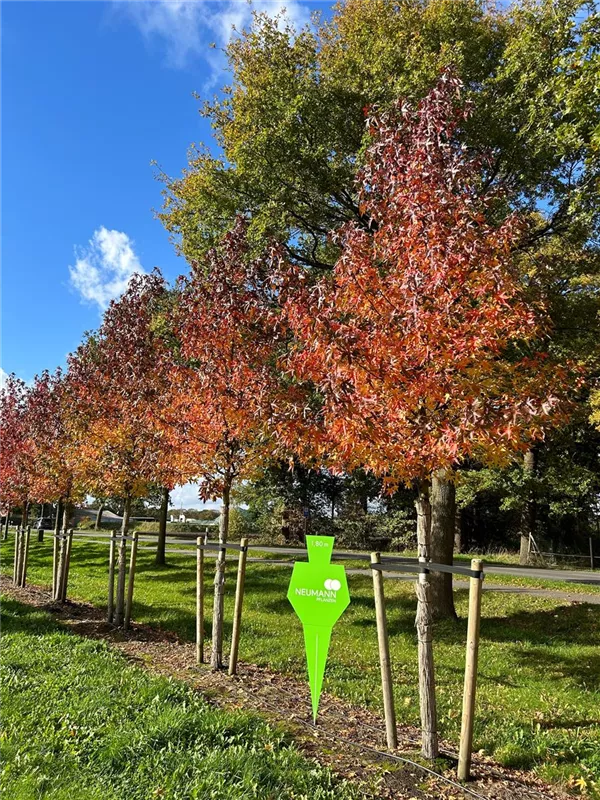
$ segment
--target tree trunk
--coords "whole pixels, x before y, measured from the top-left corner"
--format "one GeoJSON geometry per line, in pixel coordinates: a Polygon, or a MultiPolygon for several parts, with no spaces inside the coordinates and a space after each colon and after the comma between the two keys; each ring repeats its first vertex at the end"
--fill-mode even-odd
{"type": "MultiPolygon", "coordinates": [[[[430,497],[431,507],[431,540],[430,557],[433,562],[446,565],[452,565],[454,544],[456,506],[455,499],[455,486],[450,472],[440,471],[432,476],[430,497]]],[[[431,590],[431,610],[434,620],[451,618],[456,619],[457,615],[454,606],[452,584],[452,575],[448,573],[432,572],[430,576],[431,590]]]]}
{"type": "MultiPolygon", "coordinates": [[[[416,585],[417,603],[416,625],[418,642],[419,687],[421,723],[422,729],[422,755],[430,760],[438,756],[437,720],[432,638],[431,587],[429,580],[430,574],[421,573],[416,585]]],[[[424,563],[430,557],[431,508],[429,498],[429,486],[424,482],[418,486],[418,495],[415,503],[417,514],[417,536],[419,560],[424,563]]]]}
{"type": "MultiPolygon", "coordinates": [[[[215,671],[223,668],[223,640],[224,606],[225,561],[226,553],[224,548],[218,551],[215,568],[214,587],[213,621],[212,628],[211,668],[215,671]]],[[[231,479],[227,478],[223,492],[221,515],[219,533],[219,542],[222,547],[227,543],[229,523],[231,479]]]]}
{"type": "Polygon", "coordinates": [[[29,510],[30,505],[28,500],[26,501],[23,506],[22,511],[22,522],[21,526],[24,532],[28,524],[29,510]]]}
{"type": "Polygon", "coordinates": [[[159,525],[155,563],[158,566],[164,566],[166,562],[166,539],[167,517],[169,501],[169,489],[165,487],[162,490],[162,495],[159,519],[159,525]]]}
{"type": "Polygon", "coordinates": [[[57,508],[57,520],[58,530],[54,529],[58,533],[62,530],[62,537],[58,541],[58,560],[56,577],[55,582],[55,593],[53,599],[61,602],[63,595],[63,589],[65,574],[65,563],[67,548],[67,544],[66,535],[68,527],[69,515],[69,503],[67,498],[60,504],[62,509],[62,526],[58,521],[59,518],[58,513],[60,509],[57,508]]]}
{"type": "Polygon", "coordinates": [[[96,519],[95,521],[94,530],[98,530],[101,528],[101,524],[103,512],[105,508],[105,505],[102,501],[97,511],[96,519]]]}
{"type": "Polygon", "coordinates": [[[291,538],[290,526],[289,522],[290,518],[290,511],[288,507],[284,506],[282,513],[281,534],[283,538],[286,543],[290,542],[291,538]]]}
{"type": "Polygon", "coordinates": [[[6,512],[6,517],[4,525],[3,534],[3,540],[7,540],[8,538],[9,526],[10,512],[10,508],[8,506],[6,512]]]}
{"type": "Polygon", "coordinates": [[[62,506],[63,505],[62,500],[58,499],[56,506],[55,524],[54,531],[55,535],[59,535],[61,528],[62,506]]]}
{"type": "Polygon", "coordinates": [[[537,513],[537,506],[533,484],[537,463],[536,454],[535,449],[531,448],[524,454],[523,470],[526,483],[529,484],[527,490],[527,500],[524,502],[521,514],[520,529],[520,556],[519,563],[526,566],[529,562],[530,544],[530,538],[535,532],[537,513]]]}
{"type": "Polygon", "coordinates": [[[465,551],[465,545],[463,533],[463,514],[461,509],[456,509],[455,517],[454,536],[454,551],[460,554],[465,551]]]}
{"type": "Polygon", "coordinates": [[[71,508],[69,501],[65,500],[63,507],[63,517],[62,528],[64,533],[68,530],[69,524],[69,520],[71,508]]]}
{"type": "Polygon", "coordinates": [[[117,587],[115,609],[115,622],[116,626],[122,626],[124,618],[125,588],[126,568],[126,537],[128,532],[131,503],[131,496],[127,495],[125,499],[123,514],[121,533],[121,537],[119,542],[118,559],[118,572],[117,587]]]}

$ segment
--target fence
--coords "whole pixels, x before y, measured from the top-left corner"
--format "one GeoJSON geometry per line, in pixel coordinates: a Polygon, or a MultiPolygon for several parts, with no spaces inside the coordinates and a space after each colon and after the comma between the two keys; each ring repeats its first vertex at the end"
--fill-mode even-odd
{"type": "MultiPolygon", "coordinates": [[[[413,573],[423,577],[432,572],[442,572],[470,577],[469,607],[458,775],[461,780],[467,780],[470,770],[475,704],[483,573],[482,562],[476,559],[471,562],[471,567],[446,565],[410,558],[373,553],[368,555],[333,551],[331,559],[340,561],[355,560],[368,561],[372,572],[376,623],[387,742],[390,749],[396,749],[398,742],[384,588],[385,572],[413,573]]],[[[132,535],[78,532],[71,530],[53,534],[53,569],[52,598],[60,603],[66,600],[73,538],[77,538],[109,545],[107,621],[127,629],[130,625],[138,547],[149,548],[138,543],[158,538],[155,532],[136,532],[132,535]],[[129,573],[125,570],[127,542],[131,542],[129,573]],[[116,602],[114,593],[116,572],[118,580],[116,602]]],[[[241,631],[247,557],[249,551],[265,552],[261,545],[249,546],[246,538],[240,544],[209,542],[206,533],[202,536],[186,534],[167,535],[167,544],[180,546],[170,552],[196,555],[196,662],[204,663],[204,634],[205,552],[238,551],[238,561],[229,667],[229,675],[236,675],[241,631]],[[181,550],[191,541],[195,542],[193,550],[181,550]]],[[[421,702],[423,753],[437,753],[437,729],[431,636],[419,636],[419,691],[421,702]]],[[[17,531],[13,578],[16,585],[24,587],[30,538],[30,528],[17,531]]],[[[295,557],[307,555],[306,548],[269,548],[270,552],[295,557]]],[[[419,604],[423,600],[418,592],[419,604]]],[[[278,563],[265,559],[266,563],[278,563]]]]}

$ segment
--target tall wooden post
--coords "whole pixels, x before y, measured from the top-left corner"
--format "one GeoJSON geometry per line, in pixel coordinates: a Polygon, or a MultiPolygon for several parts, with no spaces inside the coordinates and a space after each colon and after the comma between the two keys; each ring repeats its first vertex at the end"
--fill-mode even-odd
{"type": "Polygon", "coordinates": [[[114,589],[115,567],[116,545],[116,531],[112,530],[111,534],[109,550],[108,592],[107,611],[107,622],[110,623],[113,621],[114,607],[114,589]]]}
{"type": "MultiPolygon", "coordinates": [[[[395,749],[398,743],[393,691],[391,669],[384,590],[382,570],[372,569],[377,628],[380,665],[386,730],[387,744],[389,749],[395,749]]],[[[381,564],[379,552],[372,552],[371,557],[371,564],[381,564]]]]}
{"type": "Polygon", "coordinates": [[[242,538],[240,544],[241,548],[239,556],[235,600],[233,624],[231,648],[228,673],[235,676],[237,669],[237,665],[243,602],[248,539],[242,538]]]}
{"type": "Polygon", "coordinates": [[[130,624],[131,618],[134,587],[137,558],[137,552],[138,546],[139,534],[136,530],[132,535],[132,540],[129,565],[129,570],[127,584],[127,592],[125,600],[124,617],[123,626],[126,631],[130,624]]]}
{"type": "Polygon", "coordinates": [[[129,522],[131,506],[131,496],[129,493],[125,499],[121,532],[121,538],[119,543],[118,556],[118,564],[117,566],[118,572],[115,617],[115,624],[120,627],[123,623],[125,600],[126,568],[126,563],[127,535],[129,527],[129,522]]]}
{"type": "Polygon", "coordinates": [[[133,539],[131,549],[128,583],[124,622],[124,630],[127,630],[129,627],[131,616],[134,586],[138,541],[138,533],[136,530],[133,534],[133,539]]]}
{"type": "Polygon", "coordinates": [[[28,538],[30,535],[30,527],[26,526],[21,532],[19,554],[19,558],[17,580],[17,586],[24,587],[24,574],[26,557],[26,553],[28,542],[28,538]]]}
{"type": "Polygon", "coordinates": [[[59,535],[58,542],[58,559],[56,575],[56,591],[53,599],[60,602],[62,595],[62,587],[64,579],[64,564],[66,552],[66,548],[65,545],[67,532],[66,530],[62,530],[59,535]]]}
{"type": "Polygon", "coordinates": [[[205,535],[196,538],[197,548],[196,603],[196,663],[204,663],[204,552],[203,545],[205,545],[208,537],[205,535]]]}
{"type": "Polygon", "coordinates": [[[21,581],[20,584],[23,588],[26,584],[26,578],[28,561],[30,542],[31,531],[31,527],[27,526],[25,537],[22,567],[21,581]]]}
{"type": "Polygon", "coordinates": [[[21,528],[17,526],[15,534],[14,556],[13,575],[13,583],[16,587],[17,584],[19,567],[20,543],[21,528]]]}
{"type": "MultiPolygon", "coordinates": [[[[460,780],[468,780],[470,772],[477,673],[481,608],[482,577],[470,577],[469,607],[464,687],[458,770],[458,776],[460,780]]],[[[470,568],[475,572],[481,572],[484,563],[478,559],[472,559],[470,568]]]]}
{"type": "Polygon", "coordinates": [[[114,622],[118,627],[123,624],[124,605],[125,579],[126,555],[126,533],[121,533],[118,546],[118,553],[117,570],[118,574],[117,578],[116,601],[115,605],[114,622]]]}
{"type": "Polygon", "coordinates": [[[68,580],[69,576],[72,543],[73,533],[73,529],[69,529],[69,531],[65,532],[65,537],[63,540],[64,555],[63,560],[63,571],[61,583],[60,600],[62,602],[66,602],[68,580]]]}
{"type": "Polygon", "coordinates": [[[59,534],[56,530],[53,534],[53,562],[52,585],[52,600],[56,599],[57,589],[58,562],[59,542],[59,534]]]}
{"type": "Polygon", "coordinates": [[[229,529],[230,501],[231,479],[228,475],[223,489],[221,513],[219,532],[219,547],[215,564],[213,614],[211,652],[211,665],[214,672],[223,668],[223,645],[224,611],[225,578],[226,562],[226,547],[229,529]]]}

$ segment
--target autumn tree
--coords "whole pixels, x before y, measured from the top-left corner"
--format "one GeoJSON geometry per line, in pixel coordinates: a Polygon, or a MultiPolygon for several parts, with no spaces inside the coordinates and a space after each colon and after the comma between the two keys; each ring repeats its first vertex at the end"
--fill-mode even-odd
{"type": "MultiPolygon", "coordinates": [[[[351,221],[336,234],[341,251],[331,279],[324,278],[310,293],[289,305],[291,322],[299,334],[299,347],[291,363],[298,378],[315,382],[323,396],[324,454],[341,470],[361,466],[383,476],[389,486],[416,481],[421,488],[419,517],[428,520],[429,481],[447,482],[448,472],[468,457],[500,463],[541,435],[561,391],[561,370],[536,349],[544,331],[540,310],[527,302],[514,267],[513,252],[523,233],[523,222],[515,214],[494,222],[505,200],[494,188],[482,189],[484,159],[467,151],[459,138],[470,109],[458,103],[462,83],[450,69],[417,108],[400,101],[392,111],[372,115],[368,121],[372,142],[358,176],[361,211],[372,221],[369,230],[351,221]]],[[[451,582],[433,577],[436,616],[454,615],[451,582]]],[[[452,554],[452,539],[449,553],[440,553],[434,542],[420,543],[429,556],[447,563],[452,554]]]]}
{"type": "Polygon", "coordinates": [[[31,435],[31,457],[29,463],[32,485],[32,495],[36,501],[43,503],[48,502],[55,503],[57,510],[56,531],[61,527],[60,510],[63,509],[62,527],[66,529],[72,504],[83,497],[75,480],[75,464],[79,455],[72,437],[72,429],[69,423],[70,411],[70,398],[67,392],[62,372],[59,368],[54,374],[45,371],[35,378],[28,396],[28,412],[31,435]]]}
{"type": "Polygon", "coordinates": [[[78,476],[87,493],[100,496],[118,496],[124,499],[122,531],[119,553],[116,623],[122,623],[125,577],[125,538],[129,527],[132,500],[146,496],[152,484],[171,488],[182,479],[175,455],[166,444],[163,421],[165,410],[171,401],[170,352],[164,348],[162,335],[156,330],[169,292],[159,272],[148,275],[134,275],[122,297],[109,305],[99,331],[88,335],[85,341],[69,359],[67,382],[72,399],[72,415],[79,455],[78,476]]]}
{"type": "Polygon", "coordinates": [[[7,512],[11,507],[19,506],[22,510],[22,527],[27,525],[29,506],[32,499],[32,488],[31,457],[32,439],[29,412],[29,390],[25,382],[10,374],[0,390],[0,499],[7,512]]]}
{"type": "Polygon", "coordinates": [[[474,151],[492,151],[493,157],[486,169],[486,181],[512,185],[511,202],[530,212],[543,196],[547,213],[530,235],[534,240],[548,240],[556,233],[587,237],[598,226],[598,103],[594,101],[600,81],[597,53],[598,19],[596,3],[585,0],[551,0],[516,2],[509,9],[474,0],[348,0],[335,6],[333,15],[300,32],[265,14],[256,14],[253,26],[232,39],[226,50],[233,79],[221,95],[203,104],[201,112],[212,124],[220,150],[193,147],[188,167],[181,178],[167,178],[163,220],[190,261],[197,258],[217,241],[239,212],[248,215],[251,240],[275,234],[296,262],[330,270],[339,252],[328,240],[329,231],[349,220],[369,224],[359,205],[354,182],[357,159],[362,159],[367,139],[363,109],[374,104],[387,108],[401,95],[416,103],[433,87],[442,68],[454,64],[474,111],[464,127],[465,140],[474,151]]]}
{"type": "MultiPolygon", "coordinates": [[[[200,494],[203,499],[222,497],[222,506],[219,537],[222,546],[228,539],[231,491],[234,481],[247,478],[260,469],[276,449],[272,423],[278,412],[278,401],[286,391],[277,368],[276,355],[281,336],[281,304],[290,277],[280,251],[276,246],[255,255],[247,241],[245,222],[239,218],[224,240],[200,262],[194,263],[191,277],[182,280],[175,324],[175,338],[178,343],[178,365],[174,375],[177,385],[172,412],[177,425],[172,427],[179,447],[183,447],[190,470],[200,481],[200,494]]],[[[215,573],[211,663],[214,669],[222,668],[225,547],[218,552],[215,573]]],[[[293,398],[295,389],[290,388],[286,403],[293,398]]]]}
{"type": "MultiPolygon", "coordinates": [[[[400,95],[416,102],[427,94],[445,65],[454,64],[473,110],[463,124],[462,139],[474,152],[491,152],[492,158],[482,164],[483,178],[476,190],[493,185],[509,187],[506,203],[528,215],[532,223],[518,237],[520,281],[534,296],[541,290],[553,323],[550,352],[587,362],[594,359],[600,328],[598,281],[600,262],[598,251],[600,150],[598,146],[599,112],[598,4],[584,0],[522,0],[508,6],[471,0],[347,0],[334,8],[333,15],[300,32],[265,14],[256,15],[253,26],[232,39],[226,50],[233,79],[219,96],[203,104],[201,112],[212,124],[218,148],[193,147],[187,168],[180,178],[166,178],[163,222],[188,260],[199,259],[219,238],[239,212],[249,217],[249,238],[254,242],[275,235],[294,262],[309,267],[310,274],[334,268],[340,245],[329,238],[330,231],[351,220],[368,229],[371,221],[358,199],[354,177],[369,140],[362,109],[375,104],[388,109],[400,95]]],[[[589,409],[583,396],[577,415],[579,438],[585,439],[589,409]]],[[[436,479],[435,500],[452,499],[453,485],[436,479]]],[[[435,528],[451,519],[450,508],[444,506],[434,516],[435,528]]]]}

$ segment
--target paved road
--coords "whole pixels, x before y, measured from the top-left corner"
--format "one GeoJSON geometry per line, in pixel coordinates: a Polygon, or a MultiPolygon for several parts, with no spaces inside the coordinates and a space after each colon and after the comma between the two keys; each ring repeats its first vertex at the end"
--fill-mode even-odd
{"type": "MultiPolygon", "coordinates": [[[[531,579],[554,580],[600,587],[600,570],[590,571],[567,569],[554,569],[539,567],[523,567],[516,565],[501,566],[490,564],[484,567],[486,573],[490,574],[522,577],[531,579]]],[[[567,600],[578,600],[600,604],[600,595],[573,593],[558,590],[516,586],[503,586],[484,582],[483,590],[513,593],[524,593],[567,600]]],[[[271,563],[292,567],[294,557],[305,560],[307,551],[299,548],[265,546],[253,545],[250,550],[290,556],[290,560],[277,559],[271,563]]],[[[370,555],[363,551],[336,551],[337,558],[370,561],[370,555]]],[[[141,534],[140,539],[140,549],[155,549],[156,536],[141,534]]],[[[414,573],[384,572],[386,578],[401,580],[414,580],[414,573]]],[[[111,534],[90,531],[84,537],[91,541],[107,541],[111,534]]],[[[166,551],[185,555],[194,556],[196,550],[168,547],[166,551]]],[[[354,568],[348,569],[349,574],[370,574],[370,568],[354,568]]],[[[453,580],[456,587],[463,587],[469,584],[465,580],[453,580]]],[[[466,561],[455,561],[456,566],[468,566],[466,561]]],[[[262,561],[260,557],[249,556],[248,561],[262,561]]],[[[207,551],[207,556],[214,556],[216,551],[207,551]]],[[[181,545],[186,543],[182,538],[181,545]]]]}
{"type": "MultiPolygon", "coordinates": [[[[521,567],[517,565],[501,566],[486,564],[484,568],[486,573],[537,579],[562,581],[587,584],[594,586],[600,586],[600,570],[592,571],[564,569],[553,569],[538,567],[521,567]]],[[[279,553],[285,555],[305,554],[305,551],[292,548],[265,547],[255,548],[265,552],[279,553]]],[[[357,551],[340,551],[339,555],[349,560],[361,559],[370,561],[369,553],[357,551]]],[[[414,579],[414,575],[398,573],[384,573],[390,577],[395,577],[401,579],[414,579]]],[[[456,566],[469,566],[466,561],[455,561],[456,566]]]]}

